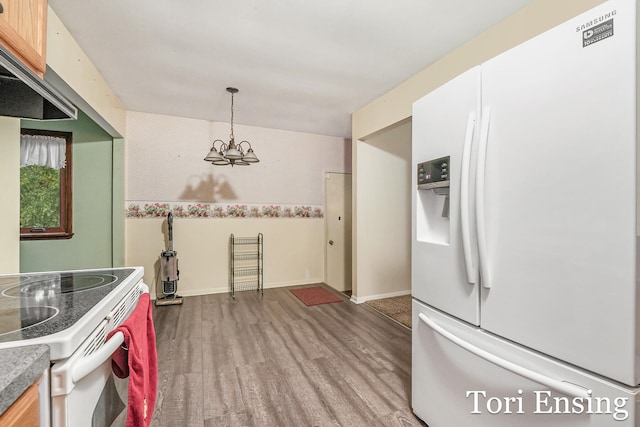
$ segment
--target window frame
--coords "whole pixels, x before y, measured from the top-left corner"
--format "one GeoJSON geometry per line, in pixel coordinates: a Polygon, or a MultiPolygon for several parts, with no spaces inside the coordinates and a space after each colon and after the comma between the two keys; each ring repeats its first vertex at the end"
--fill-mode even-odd
{"type": "Polygon", "coordinates": [[[69,239],[73,236],[72,225],[72,132],[67,132],[32,129],[21,128],[21,135],[43,135],[64,138],[66,141],[66,151],[65,149],[66,163],[65,168],[60,169],[60,227],[48,227],[40,229],[32,228],[20,228],[20,240],[44,240],[69,239]]]}

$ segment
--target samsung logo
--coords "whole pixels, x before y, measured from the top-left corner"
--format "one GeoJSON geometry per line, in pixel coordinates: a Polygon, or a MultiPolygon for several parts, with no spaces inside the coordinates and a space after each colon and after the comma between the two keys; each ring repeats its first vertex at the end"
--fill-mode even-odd
{"type": "Polygon", "coordinates": [[[608,20],[613,18],[616,14],[616,10],[612,11],[585,23],[580,26],[576,27],[576,32],[578,32],[583,31],[608,20]]]}

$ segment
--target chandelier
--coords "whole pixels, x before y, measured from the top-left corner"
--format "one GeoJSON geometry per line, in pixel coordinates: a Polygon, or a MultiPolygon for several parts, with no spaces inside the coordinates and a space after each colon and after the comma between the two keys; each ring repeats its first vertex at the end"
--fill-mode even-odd
{"type": "Polygon", "coordinates": [[[237,144],[234,139],[233,123],[234,113],[234,95],[240,91],[236,88],[228,87],[226,89],[231,95],[231,130],[229,142],[228,144],[219,139],[214,140],[211,149],[204,159],[205,161],[210,162],[214,165],[219,166],[225,166],[230,164],[231,166],[238,165],[248,166],[252,163],[256,163],[260,161],[255,154],[249,142],[244,140],[237,144]],[[245,143],[248,147],[246,150],[242,147],[245,143]],[[219,143],[217,150],[216,143],[219,143]]]}

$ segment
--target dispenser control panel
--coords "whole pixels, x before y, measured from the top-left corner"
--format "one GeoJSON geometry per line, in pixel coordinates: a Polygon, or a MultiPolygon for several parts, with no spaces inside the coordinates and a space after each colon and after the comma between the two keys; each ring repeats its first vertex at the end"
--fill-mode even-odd
{"type": "Polygon", "coordinates": [[[443,187],[449,187],[449,182],[450,170],[449,166],[450,162],[450,156],[440,158],[420,163],[417,166],[417,183],[419,189],[429,189],[443,187]]]}

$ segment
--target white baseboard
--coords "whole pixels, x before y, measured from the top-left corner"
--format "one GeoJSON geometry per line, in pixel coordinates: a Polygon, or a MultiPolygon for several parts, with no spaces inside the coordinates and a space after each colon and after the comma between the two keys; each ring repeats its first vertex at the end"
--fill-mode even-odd
{"type": "Polygon", "coordinates": [[[399,296],[410,295],[412,290],[408,290],[398,291],[389,293],[366,296],[360,297],[352,296],[350,301],[356,304],[364,303],[368,301],[399,296]]]}

